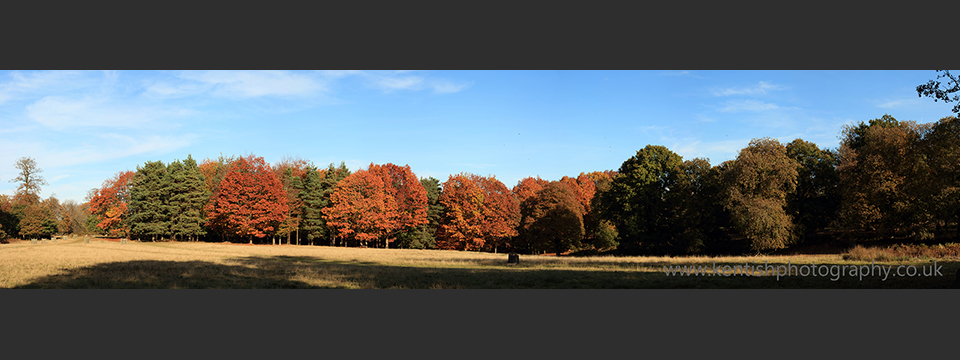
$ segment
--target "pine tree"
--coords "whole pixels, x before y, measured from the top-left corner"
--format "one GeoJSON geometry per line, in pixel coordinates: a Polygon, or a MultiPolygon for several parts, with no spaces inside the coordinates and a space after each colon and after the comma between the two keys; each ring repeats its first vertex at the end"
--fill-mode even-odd
{"type": "Polygon", "coordinates": [[[133,236],[149,236],[155,241],[158,236],[169,235],[170,223],[168,215],[165,210],[167,197],[163,188],[163,178],[166,172],[166,166],[160,161],[149,161],[142,167],[138,166],[130,191],[130,214],[128,219],[133,236]]]}
{"type": "Polygon", "coordinates": [[[168,195],[168,201],[165,209],[167,216],[170,220],[170,233],[176,238],[181,236],[188,239],[194,239],[207,233],[203,225],[205,221],[203,214],[203,208],[210,195],[196,161],[190,155],[182,162],[178,160],[168,165],[167,172],[164,178],[164,188],[168,195]]]}
{"type": "Polygon", "coordinates": [[[300,201],[302,202],[304,207],[301,228],[305,233],[308,240],[312,244],[314,240],[324,237],[327,233],[326,224],[323,218],[322,209],[328,205],[328,199],[325,199],[323,190],[324,180],[320,171],[311,165],[307,168],[307,172],[300,185],[302,189],[299,194],[300,201]]]}

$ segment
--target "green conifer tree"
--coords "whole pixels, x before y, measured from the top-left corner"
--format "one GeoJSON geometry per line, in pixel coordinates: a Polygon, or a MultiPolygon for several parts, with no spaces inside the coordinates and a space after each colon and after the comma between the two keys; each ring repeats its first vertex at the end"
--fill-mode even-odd
{"type": "Polygon", "coordinates": [[[163,179],[167,167],[160,161],[150,161],[145,163],[143,167],[138,166],[137,171],[133,178],[133,183],[130,190],[130,214],[128,219],[132,235],[149,237],[154,241],[159,237],[169,235],[170,227],[168,214],[165,210],[167,199],[163,186],[163,179]]]}

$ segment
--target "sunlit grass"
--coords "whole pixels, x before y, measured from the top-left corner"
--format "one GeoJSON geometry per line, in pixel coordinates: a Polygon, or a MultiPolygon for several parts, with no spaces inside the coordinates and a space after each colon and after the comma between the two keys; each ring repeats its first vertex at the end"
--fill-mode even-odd
{"type": "Polygon", "coordinates": [[[952,258],[885,259],[831,255],[684,257],[589,257],[521,256],[519,265],[507,264],[507,254],[428,250],[344,248],[320,246],[254,245],[178,242],[130,242],[126,244],[98,239],[86,243],[80,238],[66,238],[57,243],[33,244],[26,242],[0,245],[0,287],[7,288],[397,288],[439,289],[456,288],[830,288],[952,288],[960,262],[952,258]],[[821,277],[694,276],[666,276],[664,266],[750,266],[790,264],[855,265],[874,263],[888,265],[911,264],[917,266],[928,265],[932,259],[942,266],[942,276],[903,278],[882,280],[877,278],[831,280],[821,277]]]}

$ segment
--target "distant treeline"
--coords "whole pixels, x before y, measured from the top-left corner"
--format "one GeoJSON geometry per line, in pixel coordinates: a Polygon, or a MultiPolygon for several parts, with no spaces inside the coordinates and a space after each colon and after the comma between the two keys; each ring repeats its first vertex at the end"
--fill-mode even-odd
{"type": "Polygon", "coordinates": [[[344,164],[319,168],[303,158],[286,158],[272,166],[257,156],[209,158],[198,164],[192,157],[166,164],[156,160],[117,174],[98,189],[91,190],[84,204],[60,203],[54,198],[40,201],[35,162],[17,167],[35,172],[18,178],[22,185],[14,197],[0,197],[0,236],[36,237],[59,233],[92,232],[152,241],[228,241],[281,244],[445,249],[528,253],[601,252],[625,254],[699,254],[772,251],[823,237],[826,233],[849,239],[899,238],[910,242],[960,237],[960,122],[951,116],[927,125],[886,116],[843,128],[839,149],[823,149],[799,138],[785,145],[771,138],[754,139],[733,159],[712,167],[707,159],[686,160],[663,146],[647,145],[615,170],[597,171],[551,181],[529,176],[510,189],[494,177],[463,173],[452,175],[443,183],[433,177],[418,179],[408,166],[372,164],[351,174],[344,164]]]}

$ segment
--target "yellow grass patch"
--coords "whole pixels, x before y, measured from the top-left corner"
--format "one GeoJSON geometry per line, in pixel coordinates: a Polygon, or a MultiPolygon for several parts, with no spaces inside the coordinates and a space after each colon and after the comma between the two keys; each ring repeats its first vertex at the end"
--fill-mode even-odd
{"type": "MultiPolygon", "coordinates": [[[[0,288],[11,288],[419,288],[423,289],[472,288],[755,288],[908,287],[933,288],[952,287],[960,263],[942,258],[944,276],[937,278],[868,279],[864,280],[845,278],[837,281],[821,278],[726,277],[666,276],[664,266],[724,266],[799,264],[864,264],[863,260],[846,260],[840,255],[697,257],[568,257],[521,255],[519,265],[507,264],[507,254],[428,250],[342,248],[321,246],[259,245],[175,242],[130,242],[126,244],[98,239],[85,243],[82,238],[65,238],[56,243],[34,244],[27,242],[0,245],[0,288]]],[[[927,262],[916,261],[917,267],[927,262]]]]}

